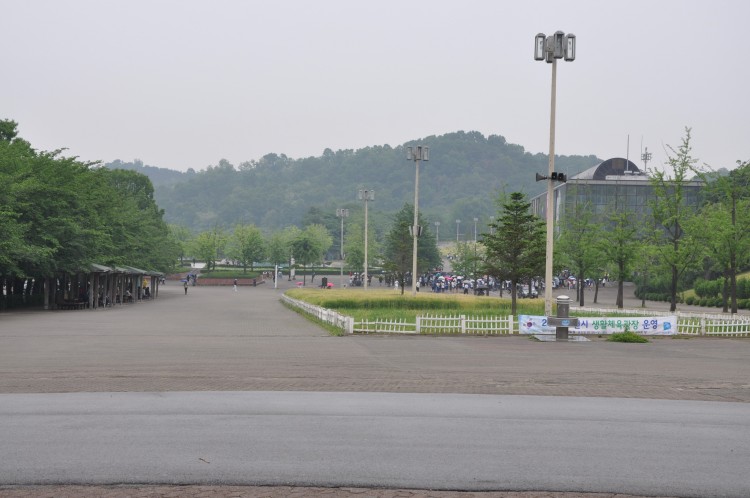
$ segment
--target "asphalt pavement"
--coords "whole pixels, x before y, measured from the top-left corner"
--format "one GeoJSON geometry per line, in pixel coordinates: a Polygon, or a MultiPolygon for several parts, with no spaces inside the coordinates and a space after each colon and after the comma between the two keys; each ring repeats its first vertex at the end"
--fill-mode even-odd
{"type": "MultiPolygon", "coordinates": [[[[175,281],[161,288],[158,299],[100,310],[11,312],[0,314],[0,393],[58,393],[235,391],[439,393],[452,394],[527,395],[608,398],[639,398],[750,403],[750,339],[660,338],[647,345],[609,343],[599,339],[589,343],[537,343],[525,337],[418,337],[363,336],[333,337],[278,302],[279,293],[297,283],[282,279],[277,290],[271,281],[252,287],[190,287],[187,296],[175,281]]],[[[37,487],[7,487],[0,487],[0,496],[290,496],[461,496],[459,491],[428,492],[423,490],[237,487],[204,485],[174,488],[169,486],[37,487]]],[[[601,288],[598,306],[614,307],[611,293],[601,288]]],[[[486,496],[559,496],[513,492],[486,496]]]]}

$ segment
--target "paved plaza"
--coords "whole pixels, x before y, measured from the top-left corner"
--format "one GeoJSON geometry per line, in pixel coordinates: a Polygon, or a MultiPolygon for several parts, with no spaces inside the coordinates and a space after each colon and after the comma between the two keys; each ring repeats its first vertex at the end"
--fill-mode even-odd
{"type": "MultiPolygon", "coordinates": [[[[104,309],[77,311],[19,311],[0,314],[0,393],[144,392],[161,391],[301,391],[508,394],[750,402],[750,339],[690,338],[654,338],[650,344],[611,343],[597,338],[587,343],[541,343],[522,336],[499,337],[411,336],[363,335],[336,337],[280,304],[278,295],[293,283],[282,280],[277,290],[271,282],[233,292],[231,287],[190,287],[187,296],[176,281],[161,287],[158,299],[104,309]]],[[[160,487],[36,488],[0,488],[0,497],[43,496],[376,496],[464,496],[460,493],[381,490],[356,490],[207,487],[160,487]]],[[[547,493],[473,493],[482,496],[513,497],[559,496],[547,493]]],[[[607,494],[568,494],[564,496],[616,496],[607,494]]]]}
{"type": "Polygon", "coordinates": [[[0,313],[0,393],[48,393],[130,391],[337,391],[501,394],[627,397],[750,402],[750,340],[717,338],[654,338],[650,344],[623,344],[597,339],[589,343],[538,343],[525,336],[489,337],[355,335],[336,338],[278,302],[282,289],[274,289],[272,283],[232,291],[231,287],[190,287],[187,295],[172,281],[160,289],[159,299],[96,310],[0,313]]]}

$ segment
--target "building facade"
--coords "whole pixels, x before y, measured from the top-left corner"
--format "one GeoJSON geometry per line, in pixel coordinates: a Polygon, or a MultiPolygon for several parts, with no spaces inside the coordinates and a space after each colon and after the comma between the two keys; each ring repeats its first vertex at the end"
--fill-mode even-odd
{"type": "MultiPolygon", "coordinates": [[[[575,212],[576,206],[589,205],[596,218],[603,221],[610,215],[617,212],[628,212],[638,219],[643,219],[651,213],[650,204],[655,198],[654,189],[646,172],[640,170],[634,163],[623,158],[611,158],[568,179],[566,183],[556,185],[554,189],[554,217],[555,227],[559,229],[560,223],[564,218],[566,212],[575,212]]],[[[703,185],[703,181],[690,181],[684,184],[685,205],[698,207],[700,194],[703,185]]],[[[531,199],[531,206],[533,213],[546,220],[547,191],[531,199]]]]}

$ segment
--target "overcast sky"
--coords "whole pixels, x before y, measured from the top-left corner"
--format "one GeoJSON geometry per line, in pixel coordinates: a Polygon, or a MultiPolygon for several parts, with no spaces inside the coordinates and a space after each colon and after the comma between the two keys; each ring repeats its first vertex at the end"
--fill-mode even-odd
{"type": "MultiPolygon", "coordinates": [[[[321,155],[324,149],[352,149],[385,144],[395,146],[414,139],[462,130],[501,135],[533,153],[548,153],[550,107],[551,65],[533,60],[534,35],[559,30],[577,35],[577,60],[558,64],[556,153],[622,157],[628,156],[640,166],[641,145],[653,153],[652,166],[666,161],[665,146],[678,147],[687,127],[692,128],[693,156],[716,169],[750,159],[750,64],[747,60],[750,4],[747,0],[510,1],[488,0],[323,0],[309,1],[171,0],[0,0],[1,81],[0,118],[17,120],[20,134],[39,150],[69,149],[65,153],[87,161],[142,160],[145,164],[181,170],[202,169],[224,158],[236,165],[273,152],[296,158],[321,155]]],[[[431,161],[439,160],[439,151],[432,150],[431,161]]]]}

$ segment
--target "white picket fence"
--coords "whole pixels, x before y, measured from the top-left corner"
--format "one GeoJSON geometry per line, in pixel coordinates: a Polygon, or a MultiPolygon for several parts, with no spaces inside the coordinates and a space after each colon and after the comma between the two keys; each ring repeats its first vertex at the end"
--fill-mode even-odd
{"type": "MultiPolygon", "coordinates": [[[[510,315],[504,317],[498,316],[435,315],[416,316],[416,322],[408,322],[404,319],[366,320],[355,322],[353,318],[329,309],[314,305],[282,295],[282,301],[324,322],[339,328],[345,333],[439,334],[502,335],[514,334],[516,330],[515,317],[510,315]]],[[[662,314],[677,315],[678,319],[677,333],[689,335],[749,337],[750,333],[750,315],[736,315],[706,314],[683,312],[656,312],[652,310],[627,310],[579,307],[574,310],[579,313],[583,312],[598,315],[626,315],[651,316],[662,314]]]]}
{"type": "Polygon", "coordinates": [[[415,334],[462,334],[485,335],[513,334],[514,329],[514,317],[481,316],[451,315],[427,315],[423,316],[416,316],[416,322],[408,322],[404,319],[366,320],[354,323],[354,332],[363,333],[392,333],[415,334]]]}
{"type": "Polygon", "coordinates": [[[345,333],[352,334],[354,331],[354,318],[341,314],[336,311],[325,308],[302,301],[294,299],[282,294],[281,300],[285,303],[298,309],[326,323],[341,329],[345,333]]]}
{"type": "Polygon", "coordinates": [[[415,323],[409,323],[404,319],[384,319],[382,320],[374,320],[372,321],[366,320],[354,323],[353,331],[359,333],[392,333],[413,334],[417,333],[415,323]]]}

